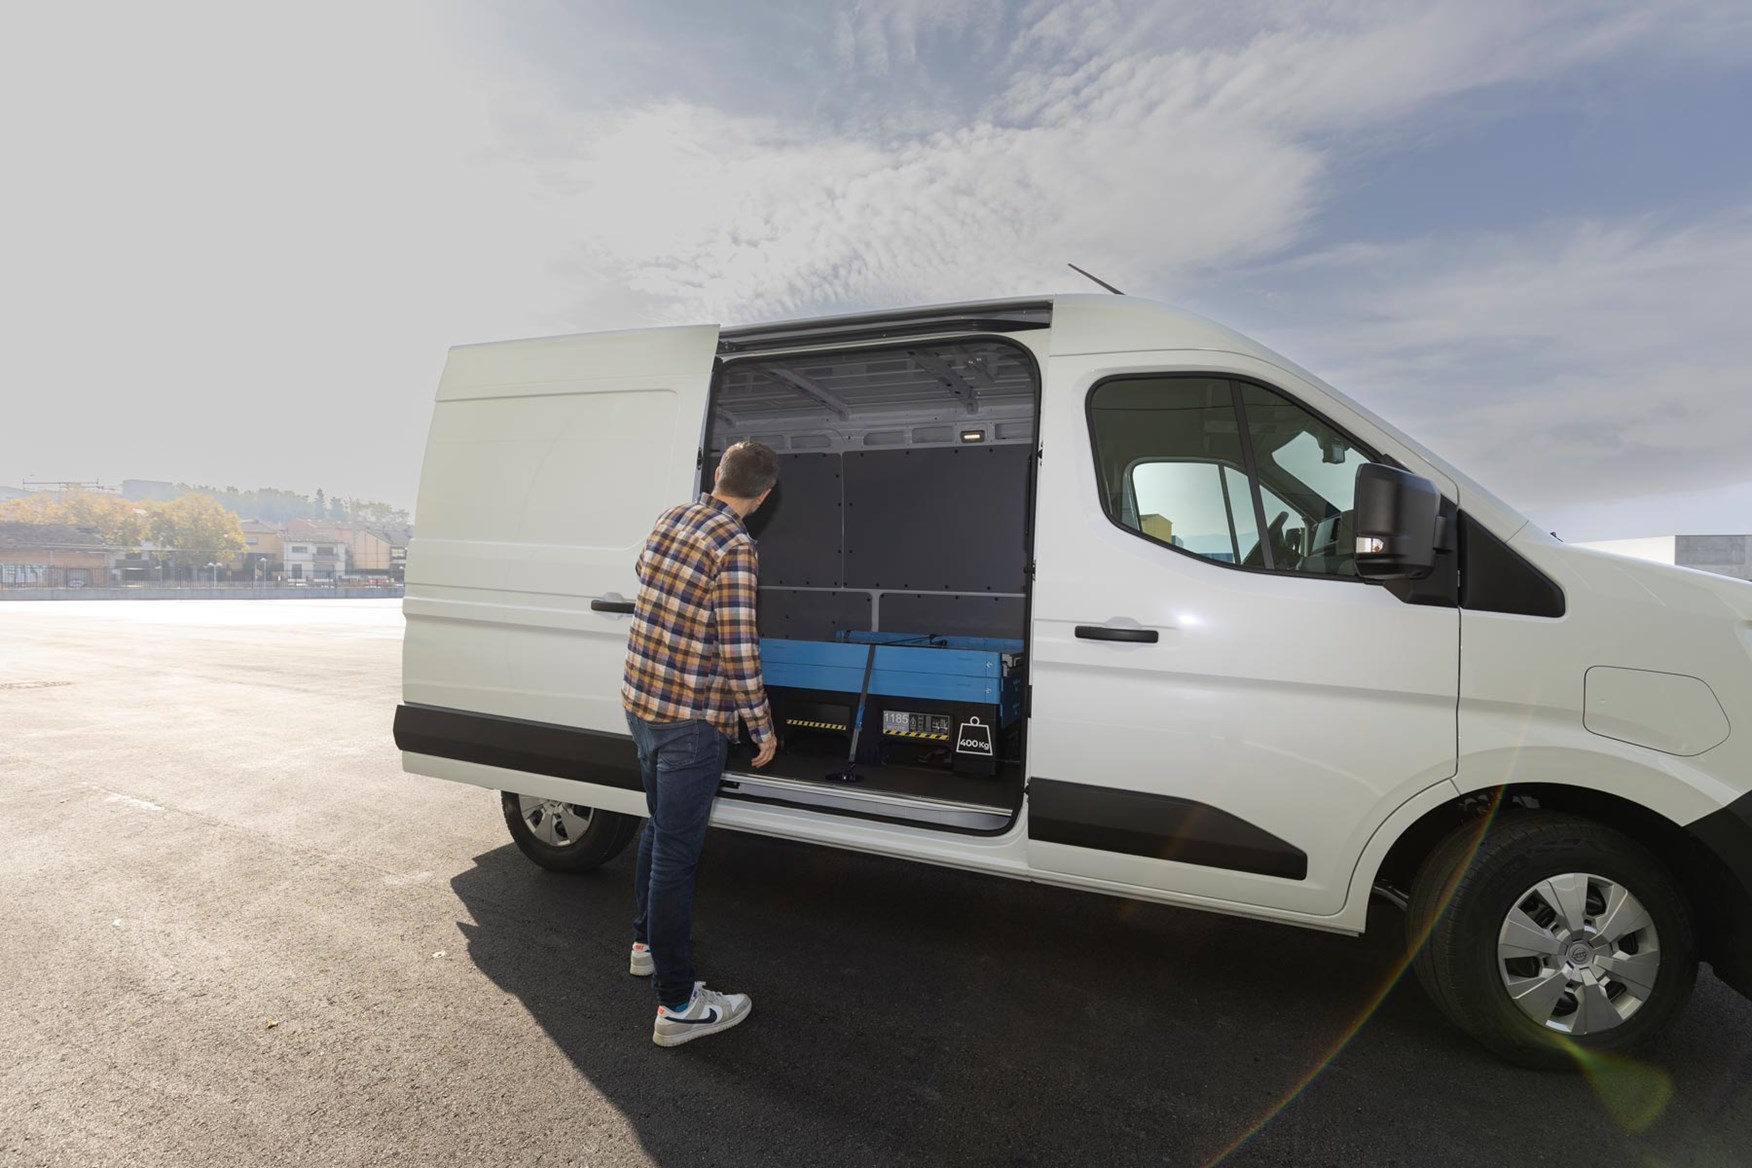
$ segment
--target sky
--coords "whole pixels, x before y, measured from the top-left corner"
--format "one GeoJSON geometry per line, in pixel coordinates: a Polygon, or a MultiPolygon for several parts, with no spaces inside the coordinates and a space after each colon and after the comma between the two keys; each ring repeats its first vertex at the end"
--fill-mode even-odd
{"type": "Polygon", "coordinates": [[[1234,325],[1362,401],[1567,539],[1752,529],[1752,7],[1739,0],[1424,3],[1365,0],[896,0],[450,3],[444,0],[258,5],[164,1],[155,4],[7,5],[0,13],[0,127],[9,178],[0,188],[0,482],[140,478],[287,488],[413,505],[430,402],[450,344],[667,323],[750,321],[963,299],[1091,290],[1066,264],[1234,325]]]}

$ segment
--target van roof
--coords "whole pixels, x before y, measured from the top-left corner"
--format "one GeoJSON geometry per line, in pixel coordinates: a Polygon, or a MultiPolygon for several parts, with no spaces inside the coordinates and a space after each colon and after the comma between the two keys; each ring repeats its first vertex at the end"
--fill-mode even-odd
{"type": "Polygon", "coordinates": [[[721,329],[719,351],[723,354],[756,352],[769,349],[896,336],[917,336],[930,333],[975,331],[1008,332],[1050,327],[1053,303],[1051,298],[1020,298],[902,308],[860,313],[777,321],[721,329]]]}
{"type": "Polygon", "coordinates": [[[795,319],[724,328],[720,331],[719,354],[725,356],[940,333],[1019,332],[1075,323],[1076,328],[1054,328],[1054,353],[1090,352],[1148,348],[1171,349],[1216,349],[1249,354],[1283,366],[1289,362],[1239,332],[1191,311],[1141,297],[1100,293],[1071,293],[1044,297],[1004,299],[908,307],[852,314],[795,319]]]}

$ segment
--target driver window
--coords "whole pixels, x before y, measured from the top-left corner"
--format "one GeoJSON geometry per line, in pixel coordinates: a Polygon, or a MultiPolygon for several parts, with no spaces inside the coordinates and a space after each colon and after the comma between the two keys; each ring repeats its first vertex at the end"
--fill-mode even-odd
{"type": "Polygon", "coordinates": [[[1224,563],[1258,563],[1262,553],[1231,383],[1225,379],[1175,377],[1115,379],[1098,386],[1090,398],[1091,425],[1108,514],[1125,527],[1152,540],[1224,563]]]}
{"type": "Polygon", "coordinates": [[[1090,395],[1089,415],[1105,511],[1116,523],[1148,539],[1218,563],[1312,575],[1355,576],[1353,506],[1355,472],[1369,457],[1340,433],[1279,394],[1252,384],[1216,378],[1163,376],[1118,378],[1098,385],[1090,395]]]}
{"type": "Polygon", "coordinates": [[[1371,460],[1346,437],[1281,395],[1245,382],[1240,389],[1260,487],[1275,570],[1322,575],[1355,576],[1354,491],[1357,468],[1371,460]]]}
{"type": "Polygon", "coordinates": [[[1137,463],[1130,470],[1131,513],[1138,517],[1134,529],[1157,540],[1221,562],[1238,563],[1258,544],[1257,529],[1245,474],[1234,467],[1213,462],[1154,460],[1137,463]]]}

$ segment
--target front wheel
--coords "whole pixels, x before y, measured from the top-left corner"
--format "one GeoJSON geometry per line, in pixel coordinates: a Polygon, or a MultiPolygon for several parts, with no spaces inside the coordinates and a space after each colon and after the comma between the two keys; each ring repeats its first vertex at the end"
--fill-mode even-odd
{"type": "Polygon", "coordinates": [[[1504,1058],[1535,1068],[1564,1069],[1590,1053],[1622,1052],[1647,1040],[1683,1007],[1693,988],[1698,960],[1687,902],[1671,875],[1652,854],[1621,833],[1588,820],[1548,813],[1513,813],[1499,820],[1476,847],[1477,826],[1462,828],[1431,856],[1416,880],[1407,916],[1414,941],[1428,932],[1415,961],[1416,974],[1438,1006],[1455,1024],[1504,1058]]]}
{"type": "Polygon", "coordinates": [[[572,873],[591,871],[607,863],[623,850],[639,830],[640,818],[535,796],[501,792],[503,814],[515,844],[531,861],[550,871],[572,873]]]}

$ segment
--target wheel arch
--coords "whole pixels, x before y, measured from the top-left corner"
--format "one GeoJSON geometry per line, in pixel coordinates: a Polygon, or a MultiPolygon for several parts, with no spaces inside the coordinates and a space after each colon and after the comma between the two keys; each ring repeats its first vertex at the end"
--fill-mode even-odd
{"type": "Polygon", "coordinates": [[[1535,809],[1564,811],[1618,830],[1649,850],[1678,881],[1692,914],[1701,959],[1710,962],[1719,977],[1743,994],[1752,997],[1752,896],[1724,862],[1687,828],[1634,801],[1604,791],[1565,784],[1525,782],[1470,792],[1431,808],[1403,829],[1387,850],[1373,877],[1373,887],[1398,902],[1409,892],[1423,861],[1455,830],[1484,816],[1504,816],[1535,809]]]}

